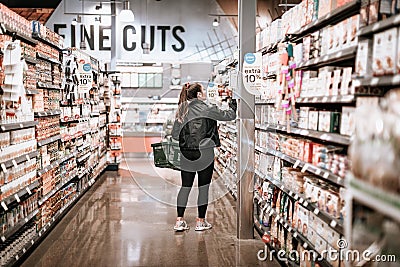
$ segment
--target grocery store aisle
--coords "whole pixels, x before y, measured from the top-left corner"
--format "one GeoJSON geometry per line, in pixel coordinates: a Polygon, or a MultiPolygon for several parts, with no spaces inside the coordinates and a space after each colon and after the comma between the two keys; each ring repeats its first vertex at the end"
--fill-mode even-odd
{"type": "MultiPolygon", "coordinates": [[[[223,196],[209,205],[208,218],[215,228],[205,232],[194,232],[194,224],[197,210],[193,207],[187,209],[186,219],[191,227],[188,232],[176,233],[172,230],[176,214],[174,205],[179,183],[179,173],[171,170],[153,168],[149,159],[132,159],[121,165],[119,172],[106,172],[87,194],[79,201],[23,264],[25,266],[186,266],[279,266],[275,263],[267,262],[260,262],[257,258],[257,251],[263,248],[261,240],[237,241],[236,236],[236,219],[234,203],[230,195],[225,195],[224,187],[219,187],[220,179],[212,185],[212,195],[223,196]]],[[[190,203],[194,203],[197,196],[197,190],[193,190],[191,196],[190,203]]]]}

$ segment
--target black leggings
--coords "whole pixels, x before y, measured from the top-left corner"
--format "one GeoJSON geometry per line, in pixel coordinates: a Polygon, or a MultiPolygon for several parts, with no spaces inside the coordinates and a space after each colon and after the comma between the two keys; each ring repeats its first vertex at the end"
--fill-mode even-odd
{"type": "Polygon", "coordinates": [[[187,205],[189,194],[193,185],[196,173],[198,174],[198,183],[199,191],[197,204],[198,206],[198,218],[205,218],[208,205],[209,188],[213,174],[214,164],[214,152],[212,148],[211,150],[203,151],[182,151],[181,160],[181,175],[182,185],[177,198],[177,211],[178,217],[183,217],[187,205]]]}

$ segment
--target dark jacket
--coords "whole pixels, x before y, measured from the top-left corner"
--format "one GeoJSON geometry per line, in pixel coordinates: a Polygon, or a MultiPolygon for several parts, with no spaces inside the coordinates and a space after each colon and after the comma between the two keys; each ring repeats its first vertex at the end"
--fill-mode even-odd
{"type": "Polygon", "coordinates": [[[220,146],[220,141],[217,128],[217,121],[227,121],[234,120],[236,116],[237,105],[235,99],[228,105],[230,106],[229,110],[222,110],[214,105],[208,105],[204,102],[195,98],[194,100],[190,101],[188,107],[188,112],[182,123],[181,123],[176,120],[173,127],[172,134],[173,139],[179,140],[179,145],[181,150],[197,150],[200,148],[211,148],[220,146]]]}

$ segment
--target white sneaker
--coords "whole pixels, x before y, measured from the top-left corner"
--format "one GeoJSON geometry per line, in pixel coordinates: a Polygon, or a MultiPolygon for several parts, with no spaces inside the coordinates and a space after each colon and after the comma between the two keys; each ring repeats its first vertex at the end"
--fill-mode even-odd
{"type": "Polygon", "coordinates": [[[176,231],[180,231],[189,230],[189,226],[187,225],[186,221],[182,220],[178,221],[176,221],[176,223],[174,227],[175,232],[176,231]]]}
{"type": "Polygon", "coordinates": [[[205,220],[203,221],[197,221],[196,224],[195,231],[202,231],[207,230],[212,228],[212,225],[205,220]]]}

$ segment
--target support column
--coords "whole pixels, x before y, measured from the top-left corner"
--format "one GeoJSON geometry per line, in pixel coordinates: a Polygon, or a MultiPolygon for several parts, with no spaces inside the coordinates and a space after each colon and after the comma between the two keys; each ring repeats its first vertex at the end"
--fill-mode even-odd
{"type": "Polygon", "coordinates": [[[239,115],[237,120],[238,130],[238,171],[239,169],[238,186],[237,213],[237,237],[240,239],[250,239],[254,238],[253,221],[253,190],[254,184],[253,180],[254,172],[254,135],[255,131],[254,112],[255,101],[254,96],[245,89],[242,78],[242,67],[245,53],[255,52],[256,9],[257,5],[257,0],[238,0],[239,20],[239,62],[238,85],[238,90],[239,100],[238,105],[239,115]]]}
{"type": "Polygon", "coordinates": [[[110,71],[114,71],[116,70],[117,50],[117,17],[116,3],[115,1],[111,1],[111,15],[112,13],[111,20],[111,54],[110,71]]]}

